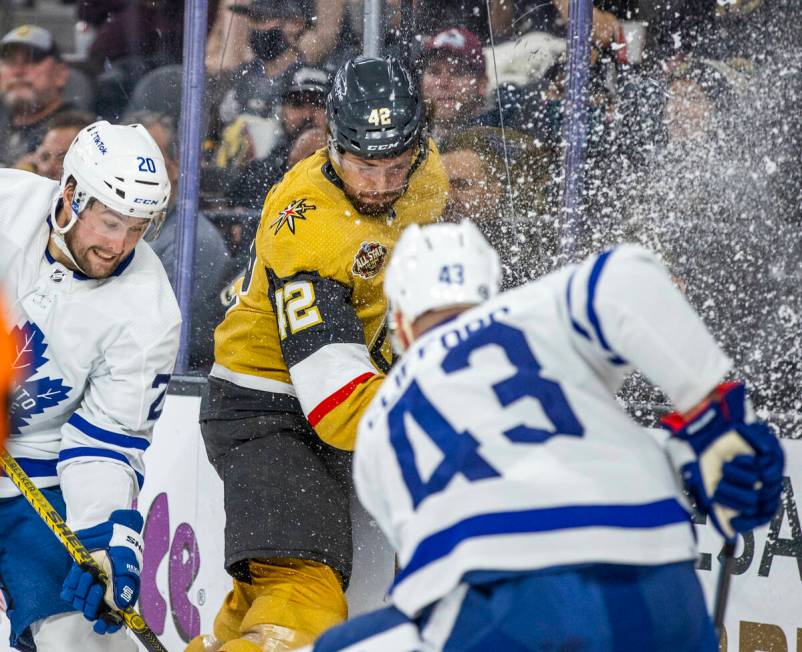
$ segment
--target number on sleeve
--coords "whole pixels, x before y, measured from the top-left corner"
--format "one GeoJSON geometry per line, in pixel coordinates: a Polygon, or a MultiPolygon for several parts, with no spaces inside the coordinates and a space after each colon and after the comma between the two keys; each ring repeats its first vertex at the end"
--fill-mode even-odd
{"type": "Polygon", "coordinates": [[[148,421],[154,421],[161,417],[164,400],[167,392],[168,386],[171,376],[170,374],[157,374],[151,386],[152,388],[157,389],[164,384],[164,388],[158,395],[151,405],[148,415],[148,421]]]}
{"type": "Polygon", "coordinates": [[[247,295],[253,276],[256,258],[255,239],[251,241],[251,244],[249,250],[249,256],[245,273],[239,293],[241,295],[247,295]]]}
{"type": "Polygon", "coordinates": [[[275,303],[279,333],[282,340],[286,338],[288,326],[290,333],[294,334],[321,323],[323,319],[318,308],[315,304],[316,300],[313,284],[308,281],[294,281],[285,284],[284,287],[275,291],[275,303]]]}

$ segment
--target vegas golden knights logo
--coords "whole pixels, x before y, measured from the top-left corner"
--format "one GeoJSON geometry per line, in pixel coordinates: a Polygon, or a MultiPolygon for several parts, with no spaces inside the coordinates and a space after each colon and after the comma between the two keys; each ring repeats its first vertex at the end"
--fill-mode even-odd
{"type": "Polygon", "coordinates": [[[305,212],[315,210],[316,206],[306,203],[306,199],[292,200],[287,207],[279,213],[276,219],[272,222],[270,226],[275,227],[274,236],[278,233],[285,224],[293,235],[295,234],[296,220],[306,220],[305,212]]]}

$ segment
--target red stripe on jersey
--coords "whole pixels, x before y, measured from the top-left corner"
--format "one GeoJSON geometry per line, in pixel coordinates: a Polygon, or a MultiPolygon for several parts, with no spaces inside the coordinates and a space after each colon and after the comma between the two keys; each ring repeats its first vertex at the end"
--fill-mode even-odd
{"type": "Polygon", "coordinates": [[[358,385],[364,382],[375,375],[373,372],[365,372],[352,380],[337,390],[322,401],[308,414],[307,419],[311,426],[315,426],[329,413],[346,400],[351,395],[358,385]]]}

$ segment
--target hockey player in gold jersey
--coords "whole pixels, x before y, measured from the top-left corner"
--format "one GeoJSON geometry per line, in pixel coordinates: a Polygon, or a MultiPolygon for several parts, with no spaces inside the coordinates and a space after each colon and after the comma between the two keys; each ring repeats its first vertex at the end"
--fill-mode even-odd
{"type": "Polygon", "coordinates": [[[201,408],[201,427],[210,460],[223,479],[226,516],[225,562],[234,584],[214,622],[214,635],[195,638],[187,649],[244,652],[292,650],[312,641],[319,633],[348,616],[344,592],[350,578],[352,549],[349,504],[351,493],[350,463],[357,425],[393,360],[385,323],[386,304],[381,290],[386,262],[399,235],[411,222],[426,223],[439,219],[447,199],[447,179],[434,144],[425,135],[423,102],[409,72],[396,60],[359,57],[346,63],[337,73],[327,101],[328,147],[294,166],[267,196],[246,272],[232,307],[215,333],[215,361],[201,408]]]}

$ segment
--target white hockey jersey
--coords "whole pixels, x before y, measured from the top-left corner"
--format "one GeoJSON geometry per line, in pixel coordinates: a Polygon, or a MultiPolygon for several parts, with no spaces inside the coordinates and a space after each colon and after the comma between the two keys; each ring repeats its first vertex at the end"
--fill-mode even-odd
{"type": "MultiPolygon", "coordinates": [[[[128,507],[144,481],[143,453],[149,447],[153,426],[160,413],[179,342],[180,312],[163,267],[148,245],[141,242],[110,278],[97,281],[73,272],[51,258],[46,249],[50,234],[49,220],[58,198],[58,183],[21,171],[2,169],[0,173],[0,249],[5,257],[1,285],[17,322],[15,326],[25,346],[18,359],[19,385],[13,389],[8,450],[40,488],[62,483],[70,524],[77,529],[107,519],[110,509],[128,507]]],[[[0,497],[16,496],[17,490],[8,478],[1,477],[0,497]]]]}
{"type": "Polygon", "coordinates": [[[398,362],[364,416],[358,433],[354,470],[357,494],[399,553],[400,570],[392,588],[393,603],[410,617],[445,595],[474,571],[521,571],[587,563],[660,564],[695,558],[695,545],[688,508],[671,466],[658,440],[631,420],[613,396],[634,366],[666,391],[680,411],[689,409],[704,398],[726,375],[731,365],[653,255],[638,246],[623,245],[500,296],[426,332],[398,362]]]}

